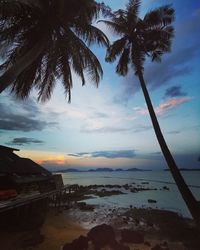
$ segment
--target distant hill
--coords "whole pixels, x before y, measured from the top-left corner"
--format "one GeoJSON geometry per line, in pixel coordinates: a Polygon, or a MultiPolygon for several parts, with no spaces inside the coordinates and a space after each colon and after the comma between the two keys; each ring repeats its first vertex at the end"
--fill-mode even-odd
{"type": "Polygon", "coordinates": [[[65,169],[53,170],[51,172],[67,173],[68,172],[115,172],[130,171],[153,171],[151,170],[142,169],[136,168],[124,169],[120,168],[116,169],[108,168],[100,168],[94,169],[84,170],[69,168],[65,169]]]}
{"type": "Polygon", "coordinates": [[[89,169],[88,172],[110,172],[114,170],[111,168],[98,168],[96,169],[89,169]]]}
{"type": "Polygon", "coordinates": [[[126,170],[127,171],[151,171],[153,170],[141,169],[135,168],[131,168],[126,170]]]}
{"type": "Polygon", "coordinates": [[[67,169],[57,170],[51,171],[54,172],[64,173],[69,172],[83,172],[81,170],[69,168],[67,169]]]}
{"type": "MultiPolygon", "coordinates": [[[[180,171],[200,171],[200,168],[179,168],[180,171]]],[[[164,171],[170,171],[170,169],[164,169],[164,171]]]]}

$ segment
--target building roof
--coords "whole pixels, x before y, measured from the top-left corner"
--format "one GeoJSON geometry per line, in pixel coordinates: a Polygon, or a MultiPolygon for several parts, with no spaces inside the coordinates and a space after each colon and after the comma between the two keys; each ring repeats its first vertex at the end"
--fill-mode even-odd
{"type": "Polygon", "coordinates": [[[47,170],[38,164],[31,160],[27,158],[22,158],[12,152],[16,149],[10,148],[6,149],[7,147],[0,146],[0,174],[8,174],[25,175],[29,175],[33,174],[46,176],[44,175],[51,175],[51,173],[47,170]]]}
{"type": "Polygon", "coordinates": [[[3,150],[3,152],[8,151],[6,152],[20,151],[19,149],[8,147],[0,145],[0,154],[3,150]]]}

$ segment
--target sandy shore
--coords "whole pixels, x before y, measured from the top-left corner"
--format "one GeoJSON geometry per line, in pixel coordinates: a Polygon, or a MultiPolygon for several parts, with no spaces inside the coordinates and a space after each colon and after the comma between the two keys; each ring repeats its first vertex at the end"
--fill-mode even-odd
{"type": "MultiPolygon", "coordinates": [[[[195,245],[194,240],[199,237],[194,236],[194,232],[192,231],[192,227],[188,226],[192,222],[179,217],[175,213],[159,210],[137,209],[128,209],[130,210],[119,209],[107,210],[101,206],[92,211],[81,211],[76,208],[68,210],[64,210],[56,215],[54,211],[49,211],[45,222],[42,227],[38,230],[14,233],[15,232],[0,232],[0,249],[5,250],[60,250],[62,245],[69,243],[81,235],[86,235],[90,229],[96,225],[104,223],[112,225],[116,232],[116,239],[120,241],[120,230],[127,229],[133,229],[144,233],[144,242],[140,244],[128,244],[131,250],[150,250],[154,247],[159,244],[167,243],[167,249],[174,250],[199,250],[200,245],[195,245]],[[188,239],[187,246],[184,241],[187,237],[188,239]],[[188,227],[185,230],[184,227],[188,227]]],[[[111,250],[108,247],[104,250],[111,250]]]]}
{"type": "MultiPolygon", "coordinates": [[[[104,223],[111,225],[115,229],[116,235],[116,239],[119,241],[121,237],[120,234],[120,230],[127,229],[133,229],[144,233],[144,243],[138,244],[128,244],[131,250],[149,250],[156,246],[165,242],[170,250],[187,250],[191,249],[198,250],[200,249],[198,243],[194,243],[195,237],[195,231],[193,231],[193,223],[189,220],[181,218],[175,213],[167,211],[149,209],[114,209],[112,210],[101,206],[96,208],[93,212],[89,211],[81,211],[78,209],[63,210],[63,212],[55,216],[55,212],[50,212],[48,215],[45,223],[41,229],[41,234],[45,235],[42,243],[30,249],[33,250],[60,250],[60,247],[66,243],[72,242],[73,240],[81,235],[87,235],[88,231],[95,226],[104,223]],[[188,237],[187,244],[185,242],[188,237]]],[[[105,250],[109,250],[109,248],[105,248],[105,250]]]]}
{"type": "MultiPolygon", "coordinates": [[[[41,227],[33,230],[33,226],[29,221],[29,226],[32,230],[20,231],[20,226],[16,224],[15,230],[8,232],[0,228],[0,250],[60,250],[65,243],[70,243],[81,235],[86,236],[89,230],[98,225],[105,224],[111,226],[114,232],[116,242],[124,244],[129,246],[130,250],[199,250],[200,246],[199,235],[191,219],[186,219],[173,212],[150,208],[151,207],[139,208],[131,206],[122,208],[112,203],[107,205],[103,204],[95,205],[91,204],[87,204],[89,196],[95,195],[101,197],[107,197],[120,194],[122,187],[117,185],[113,186],[112,185],[106,186],[99,190],[100,186],[95,185],[81,188],[76,192],[67,194],[63,199],[62,212],[56,212],[55,208],[51,207],[48,212],[44,223],[41,227]],[[125,229],[134,233],[142,235],[142,241],[136,244],[131,241],[123,241],[122,233],[125,229]]],[[[134,193],[149,190],[149,188],[131,186],[127,184],[123,186],[124,190],[131,189],[134,193]]],[[[90,246],[87,250],[94,250],[94,242],[88,237],[90,246]]],[[[112,249],[108,247],[103,250],[109,250],[112,249]]],[[[104,232],[102,232],[103,238],[105,237],[104,232]]],[[[122,250],[118,248],[117,250],[122,250]]]]}
{"type": "Polygon", "coordinates": [[[73,241],[73,240],[81,235],[86,235],[88,230],[84,229],[79,223],[72,220],[67,212],[63,212],[56,215],[55,216],[55,212],[50,211],[48,214],[45,222],[41,229],[41,234],[44,235],[44,239],[42,243],[31,249],[36,250],[60,250],[61,246],[65,244],[66,243],[73,241]]]}
{"type": "Polygon", "coordinates": [[[37,230],[32,230],[20,232],[12,231],[7,232],[2,230],[0,232],[0,249],[3,250],[60,250],[62,245],[73,240],[81,235],[86,235],[88,231],[82,227],[79,223],[71,219],[68,212],[63,212],[56,215],[54,211],[49,211],[46,218],[45,222],[41,228],[37,230]]]}

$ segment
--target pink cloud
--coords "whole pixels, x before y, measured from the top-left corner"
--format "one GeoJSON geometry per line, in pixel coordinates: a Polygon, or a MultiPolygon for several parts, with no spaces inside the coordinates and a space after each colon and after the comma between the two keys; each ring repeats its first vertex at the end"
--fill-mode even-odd
{"type": "MultiPolygon", "coordinates": [[[[181,104],[186,102],[192,99],[189,97],[181,97],[179,98],[173,98],[169,99],[164,102],[160,103],[161,104],[157,107],[155,107],[155,113],[158,115],[162,115],[167,111],[175,108],[181,104]]],[[[133,109],[135,110],[137,114],[144,115],[148,114],[148,109],[145,107],[137,107],[133,109]]]]}

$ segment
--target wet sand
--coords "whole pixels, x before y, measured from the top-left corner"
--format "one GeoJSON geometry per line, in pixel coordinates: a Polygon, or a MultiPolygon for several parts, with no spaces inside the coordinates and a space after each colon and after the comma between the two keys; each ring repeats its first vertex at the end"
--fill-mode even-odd
{"type": "Polygon", "coordinates": [[[79,223],[75,221],[70,218],[69,214],[65,211],[56,215],[55,216],[55,212],[50,211],[52,212],[49,212],[45,222],[41,229],[41,234],[44,235],[44,239],[42,243],[35,247],[31,249],[34,250],[60,250],[62,245],[69,242],[73,241],[73,240],[81,235],[86,235],[88,230],[82,227],[79,223]]]}
{"type": "MultiPolygon", "coordinates": [[[[0,233],[0,249],[5,250],[61,250],[61,247],[66,243],[70,243],[81,235],[87,235],[87,233],[93,226],[105,223],[112,225],[116,232],[116,239],[120,241],[120,229],[132,229],[144,232],[144,243],[138,244],[127,244],[130,248],[130,250],[150,250],[154,247],[159,244],[167,243],[168,249],[173,250],[186,250],[190,249],[195,250],[199,250],[200,245],[190,248],[183,243],[184,238],[179,237],[179,234],[184,233],[180,230],[184,225],[192,222],[179,217],[174,213],[160,210],[136,209],[131,209],[124,211],[123,209],[119,210],[114,209],[111,211],[101,207],[92,212],[90,211],[81,211],[78,209],[63,210],[62,213],[55,214],[55,211],[49,211],[45,222],[40,230],[15,233],[0,233]]],[[[193,238],[189,238],[189,244],[195,241],[193,238]]],[[[109,246],[101,249],[104,250],[110,250],[109,246]]],[[[186,238],[187,234],[182,236],[186,238]]]]}
{"type": "MultiPolygon", "coordinates": [[[[132,229],[140,231],[144,233],[144,243],[140,244],[127,244],[131,250],[149,250],[159,244],[167,243],[168,248],[171,250],[186,250],[191,249],[200,250],[199,245],[195,247],[196,243],[190,248],[184,244],[184,240],[188,237],[189,245],[195,242],[194,241],[193,235],[187,235],[193,227],[191,220],[184,219],[175,213],[161,210],[133,209],[126,210],[122,209],[106,210],[106,208],[98,207],[93,212],[89,211],[81,211],[78,209],[63,210],[63,212],[57,215],[51,212],[49,213],[46,221],[41,230],[41,233],[45,235],[44,241],[40,244],[31,250],[60,250],[62,245],[73,241],[73,240],[81,235],[86,235],[89,230],[96,225],[104,223],[112,225],[116,232],[116,239],[120,242],[120,230],[125,229],[132,229]],[[183,230],[184,226],[189,228],[185,231],[183,230]]],[[[107,247],[102,249],[108,250],[111,248],[107,247]]]]}
{"type": "Polygon", "coordinates": [[[36,230],[30,230],[22,231],[18,232],[17,230],[12,231],[8,231],[0,230],[0,250],[60,250],[62,245],[73,240],[81,235],[86,235],[88,230],[84,229],[79,223],[71,219],[68,212],[63,211],[63,212],[56,215],[54,211],[49,211],[46,218],[45,222],[41,228],[36,230]]]}
{"type": "MultiPolygon", "coordinates": [[[[138,208],[130,206],[129,208],[121,208],[115,205],[95,205],[87,204],[88,195],[94,195],[105,196],[116,195],[116,190],[103,191],[99,192],[99,186],[81,187],[78,192],[72,193],[66,197],[67,203],[62,205],[63,211],[57,214],[54,208],[49,209],[46,219],[42,227],[36,230],[32,230],[21,232],[8,232],[0,231],[0,250],[60,250],[65,243],[69,243],[76,239],[81,235],[86,235],[91,228],[104,223],[113,227],[118,243],[121,239],[121,231],[125,229],[132,230],[142,233],[144,241],[140,244],[128,244],[131,250],[150,250],[154,249],[177,250],[199,250],[200,246],[199,237],[197,232],[191,219],[186,219],[173,212],[150,208],[138,208]],[[157,245],[161,245],[165,243],[165,248],[153,248],[157,245]]],[[[147,189],[142,186],[136,189],[129,185],[124,185],[125,190],[128,188],[135,192],[139,192],[147,189]]],[[[119,187],[110,185],[105,188],[117,188],[119,187]]],[[[95,248],[88,248],[91,250],[95,248]]],[[[111,248],[105,248],[107,250],[111,248]]]]}

